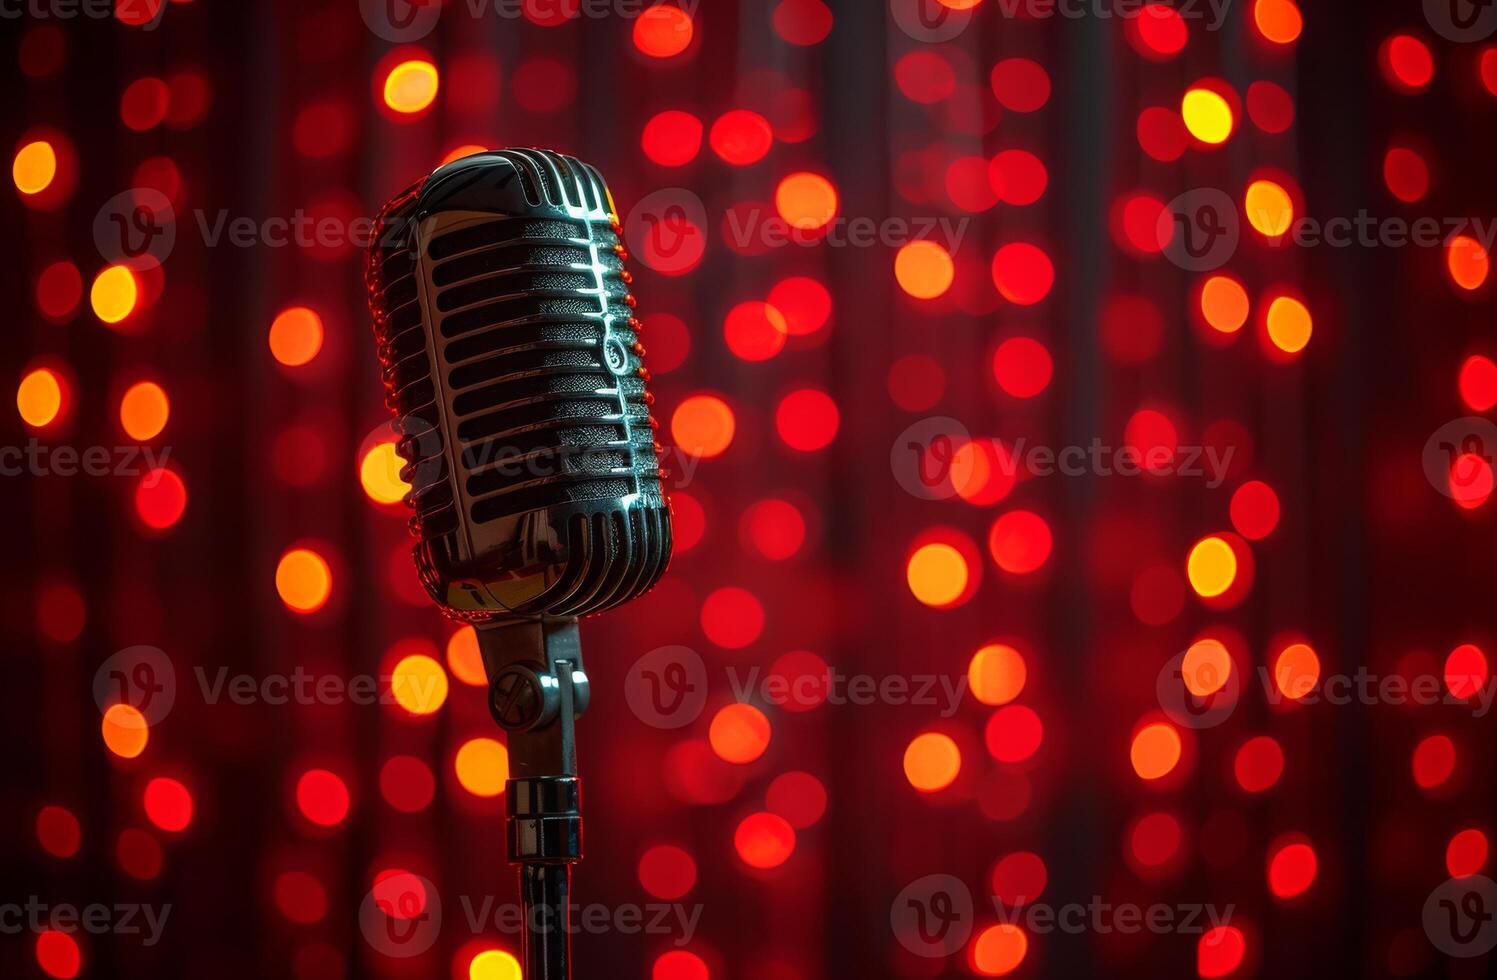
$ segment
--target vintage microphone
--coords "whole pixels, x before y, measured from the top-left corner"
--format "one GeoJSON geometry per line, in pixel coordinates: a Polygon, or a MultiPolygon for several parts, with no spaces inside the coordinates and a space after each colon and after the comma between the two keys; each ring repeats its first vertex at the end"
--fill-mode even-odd
{"type": "Polygon", "coordinates": [[[506,793],[509,860],[518,864],[526,922],[523,956],[526,980],[570,978],[568,903],[571,865],[582,857],[582,828],[573,723],[588,704],[589,688],[578,639],[577,620],[647,592],[663,574],[671,554],[671,528],[639,330],[616,210],[602,177],[590,166],[551,151],[513,149],[475,155],[445,165],[399,194],[380,213],[365,272],[388,405],[396,416],[420,580],[449,616],[476,626],[488,681],[491,714],[508,735],[511,774],[506,793]]]}

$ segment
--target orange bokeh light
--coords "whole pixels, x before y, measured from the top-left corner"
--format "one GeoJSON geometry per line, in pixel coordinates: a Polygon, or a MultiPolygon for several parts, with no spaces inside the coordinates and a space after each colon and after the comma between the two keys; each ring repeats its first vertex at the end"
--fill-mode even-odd
{"type": "Polygon", "coordinates": [[[633,31],[633,39],[636,46],[641,52],[651,57],[662,58],[672,57],[686,50],[693,40],[694,28],[691,16],[684,10],[669,4],[661,3],[647,8],[636,18],[633,31]]]}
{"type": "Polygon", "coordinates": [[[1276,44],[1286,45],[1298,40],[1303,28],[1303,17],[1296,3],[1291,0],[1256,0],[1253,10],[1254,23],[1262,36],[1267,40],[1276,44]]]}
{"type": "Polygon", "coordinates": [[[36,195],[47,189],[56,177],[58,166],[57,154],[51,143],[45,140],[36,140],[21,147],[14,158],[12,171],[14,184],[23,195],[36,195]]]}
{"type": "Polygon", "coordinates": [[[1277,296],[1269,305],[1265,318],[1265,325],[1268,338],[1277,350],[1290,354],[1299,353],[1307,346],[1313,332],[1313,319],[1307,306],[1300,300],[1287,296],[1277,296]]]}
{"type": "Polygon", "coordinates": [[[1232,668],[1231,658],[1224,644],[1219,640],[1208,638],[1193,643],[1187,650],[1182,662],[1181,674],[1184,685],[1196,697],[1207,697],[1222,689],[1229,679],[1232,668]]]}
{"type": "Polygon", "coordinates": [[[900,287],[911,296],[920,299],[934,299],[946,293],[954,280],[955,270],[952,258],[945,248],[934,242],[922,240],[906,244],[897,253],[895,261],[895,275],[900,287]]]}
{"type": "Polygon", "coordinates": [[[437,97],[440,85],[439,73],[435,65],[426,59],[411,59],[399,63],[392,68],[383,83],[383,96],[385,104],[394,112],[404,115],[420,113],[430,107],[437,97]]]}
{"type": "Polygon", "coordinates": [[[735,417],[733,411],[723,399],[715,395],[699,394],[688,397],[679,404],[671,418],[671,435],[678,449],[690,455],[701,458],[711,458],[722,454],[732,442],[735,434],[735,417]]]}
{"type": "Polygon", "coordinates": [[[161,386],[153,382],[140,382],[128,388],[122,398],[120,408],[120,419],[122,427],[131,438],[144,442],[160,434],[169,419],[170,407],[169,399],[161,386]]]}
{"type": "Polygon", "coordinates": [[[279,595],[288,608],[301,614],[311,614],[323,608],[331,595],[332,585],[332,573],[327,561],[317,552],[307,548],[296,548],[285,553],[281,558],[276,569],[275,584],[279,595]]]}
{"type": "Polygon", "coordinates": [[[1242,328],[1249,318],[1251,307],[1247,291],[1237,279],[1226,275],[1213,275],[1203,282],[1200,295],[1200,307],[1203,318],[1208,325],[1222,334],[1234,334],[1242,328]]]}
{"type": "Polygon", "coordinates": [[[129,759],[137,758],[144,751],[149,741],[149,725],[140,710],[128,704],[118,703],[109,707],[104,714],[100,731],[107,749],[118,757],[129,759]]]}
{"type": "Polygon", "coordinates": [[[1307,644],[1297,642],[1285,646],[1274,659],[1273,676],[1276,687],[1285,697],[1295,701],[1301,700],[1313,691],[1321,676],[1321,666],[1319,658],[1314,649],[1307,644]]]}
{"type": "Polygon", "coordinates": [[[412,654],[402,658],[391,671],[391,693],[397,703],[413,715],[427,715],[436,712],[446,700],[449,688],[447,675],[438,660],[423,654],[412,654]]]}
{"type": "Polygon", "coordinates": [[[102,270],[95,279],[90,289],[90,302],[95,315],[103,322],[111,325],[122,322],[135,311],[140,295],[140,287],[135,274],[125,265],[111,265],[102,270]]]}
{"type": "Polygon", "coordinates": [[[47,368],[39,368],[26,373],[18,387],[16,400],[18,411],[23,421],[32,428],[41,428],[55,422],[65,410],[67,389],[65,383],[59,374],[47,368]]]}
{"type": "Polygon", "coordinates": [[[1140,778],[1149,781],[1160,779],[1173,771],[1180,761],[1183,751],[1183,744],[1178,729],[1166,722],[1154,722],[1143,727],[1134,735],[1130,749],[1130,758],[1133,769],[1140,778]]]}
{"type": "Polygon", "coordinates": [[[982,976],[1004,976],[1016,970],[1025,959],[1028,949],[1028,937],[1024,930],[1016,924],[1004,922],[989,926],[978,934],[971,948],[971,965],[976,973],[982,976]]]}
{"type": "Polygon", "coordinates": [[[917,736],[908,744],[903,757],[903,766],[906,777],[913,787],[922,792],[931,793],[945,788],[955,781],[960,771],[962,759],[960,750],[954,740],[946,734],[937,732],[927,732],[917,736]]]}
{"type": "Polygon", "coordinates": [[[1250,182],[1244,197],[1244,210],[1251,226],[1261,234],[1272,239],[1281,238],[1291,229],[1295,215],[1294,204],[1289,192],[1278,182],[1264,177],[1250,182]]]}
{"type": "Polygon", "coordinates": [[[454,769],[459,782],[469,793],[482,798],[492,798],[501,794],[509,777],[509,761],[507,747],[495,739],[480,737],[468,740],[457,751],[454,761],[454,769]]]}
{"type": "Polygon", "coordinates": [[[967,560],[956,547],[948,543],[932,542],[919,547],[908,559],[906,571],[907,584],[915,598],[928,606],[941,607],[956,604],[967,591],[970,575],[967,560]]]}
{"type": "Polygon", "coordinates": [[[768,748],[771,736],[771,726],[764,714],[755,706],[745,703],[733,703],[723,707],[713,716],[709,729],[709,742],[718,756],[729,763],[747,764],[760,758],[768,748]]]}
{"type": "Polygon", "coordinates": [[[968,677],[969,687],[974,697],[983,704],[996,706],[1005,704],[1013,700],[1022,692],[1027,680],[1027,667],[1023,657],[1014,647],[1001,643],[995,643],[982,646],[973,656],[968,667],[968,677]]]}
{"type": "Polygon", "coordinates": [[[477,634],[475,627],[469,625],[459,628],[449,639],[446,646],[447,665],[453,676],[463,683],[471,686],[486,687],[488,682],[479,646],[477,634]]]}
{"type": "Polygon", "coordinates": [[[321,350],[324,338],[324,326],[320,317],[315,311],[303,306],[296,306],[284,310],[275,317],[269,332],[269,346],[273,356],[280,364],[291,367],[303,366],[313,360],[321,350]]]}
{"type": "Polygon", "coordinates": [[[1446,248],[1446,262],[1449,273],[1456,285],[1465,290],[1473,291],[1481,287],[1489,277],[1490,263],[1488,252],[1479,242],[1469,236],[1461,235],[1451,239],[1446,248]]]}
{"type": "Polygon", "coordinates": [[[836,216],[838,205],[838,195],[835,187],[827,178],[811,172],[798,172],[785,177],[779,184],[775,193],[776,208],[780,216],[794,228],[803,231],[813,231],[825,227],[836,216]]]}

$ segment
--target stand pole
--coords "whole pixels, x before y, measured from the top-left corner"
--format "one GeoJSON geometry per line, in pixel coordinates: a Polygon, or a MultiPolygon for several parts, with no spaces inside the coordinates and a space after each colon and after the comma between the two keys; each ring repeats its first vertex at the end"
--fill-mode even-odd
{"type": "Polygon", "coordinates": [[[576,775],[574,720],[588,704],[588,681],[582,665],[576,620],[514,624],[477,631],[490,685],[490,709],[497,723],[507,731],[511,776],[506,788],[508,857],[518,867],[525,926],[522,957],[526,980],[570,980],[570,867],[582,858],[581,788],[576,775]]]}

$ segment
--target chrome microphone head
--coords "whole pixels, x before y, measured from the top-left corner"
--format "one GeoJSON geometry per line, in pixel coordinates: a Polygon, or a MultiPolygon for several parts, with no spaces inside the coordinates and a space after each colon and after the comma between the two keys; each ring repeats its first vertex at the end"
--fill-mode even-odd
{"type": "Polygon", "coordinates": [[[445,165],[389,201],[379,216],[365,271],[388,404],[395,415],[412,519],[418,573],[428,592],[452,617],[479,624],[585,616],[643,594],[662,576],[671,554],[671,527],[640,334],[616,209],[602,177],[590,165],[551,151],[514,149],[474,155],[445,165]]]}

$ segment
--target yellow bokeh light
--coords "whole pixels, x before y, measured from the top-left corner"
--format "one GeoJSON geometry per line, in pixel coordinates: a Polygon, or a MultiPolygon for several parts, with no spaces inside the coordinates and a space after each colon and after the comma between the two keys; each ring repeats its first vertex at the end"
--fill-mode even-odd
{"type": "Polygon", "coordinates": [[[907,569],[907,581],[912,593],[922,603],[932,606],[945,606],[955,602],[965,592],[969,579],[969,572],[966,560],[955,547],[941,542],[921,546],[909,559],[907,569]]]}
{"type": "Polygon", "coordinates": [[[149,727],[142,713],[135,707],[125,704],[114,704],[105,711],[102,722],[101,733],[106,746],[112,753],[122,758],[137,758],[144,750],[149,740],[149,727]]]}
{"type": "Polygon", "coordinates": [[[14,159],[12,171],[15,185],[20,192],[27,195],[34,195],[40,193],[50,186],[56,175],[58,163],[56,153],[51,144],[43,139],[26,144],[18,151],[14,159]]]}
{"type": "Polygon", "coordinates": [[[1188,130],[1197,139],[1204,143],[1218,145],[1226,142],[1233,132],[1235,121],[1231,105],[1219,94],[1206,88],[1192,88],[1187,91],[1182,100],[1181,116],[1188,130]]]}
{"type": "Polygon", "coordinates": [[[476,630],[472,625],[460,627],[449,639],[446,648],[446,655],[448,667],[454,677],[464,684],[481,687],[487,686],[487,678],[478,642],[476,630]]]}
{"type": "Polygon", "coordinates": [[[1219,596],[1228,591],[1235,580],[1237,572],[1237,559],[1229,543],[1220,537],[1210,536],[1201,540],[1192,549],[1187,560],[1187,574],[1192,587],[1200,596],[1208,598],[1219,596]]]}
{"type": "Polygon", "coordinates": [[[954,280],[954,263],[947,250],[935,242],[921,240],[905,244],[896,255],[895,266],[896,280],[905,292],[918,299],[933,299],[945,294],[954,280]]]}
{"type": "Polygon", "coordinates": [[[1202,315],[1208,325],[1219,332],[1229,334],[1237,332],[1244,326],[1250,314],[1250,302],[1247,292],[1240,282],[1227,275],[1213,275],[1203,284],[1200,301],[1202,315]]]}
{"type": "Polygon", "coordinates": [[[503,792],[509,776],[509,764],[507,748],[501,743],[493,739],[480,737],[469,740],[460,747],[455,757],[455,771],[461,785],[473,795],[485,798],[492,798],[503,792]]]}
{"type": "Polygon", "coordinates": [[[802,230],[814,230],[827,225],[837,213],[838,197],[835,187],[824,177],[810,172],[801,172],[787,176],[778,185],[775,196],[776,207],[781,217],[793,227],[802,230]]]}
{"type": "Polygon", "coordinates": [[[1218,640],[1207,638],[1195,642],[1187,651],[1182,662],[1181,672],[1184,685],[1196,697],[1207,697],[1222,689],[1230,677],[1232,666],[1231,658],[1225,646],[1218,640]]]}
{"type": "Polygon", "coordinates": [[[469,968],[469,980],[522,980],[522,969],[517,959],[511,953],[493,949],[483,951],[473,958],[469,968]]]}
{"type": "Polygon", "coordinates": [[[394,111],[405,114],[418,113],[430,106],[436,98],[439,87],[439,75],[435,65],[426,60],[414,59],[397,64],[386,78],[384,86],[384,98],[388,107],[394,111]]]}
{"type": "Polygon", "coordinates": [[[1161,721],[1144,726],[1135,736],[1130,748],[1130,760],[1135,771],[1143,780],[1156,780],[1172,772],[1181,758],[1183,747],[1179,732],[1171,725],[1161,721]]]}
{"type": "Polygon", "coordinates": [[[961,767],[961,753],[954,740],[947,735],[935,732],[927,732],[916,737],[908,745],[903,758],[903,767],[907,778],[913,787],[922,792],[935,792],[948,786],[956,779],[961,767]]]}
{"type": "Polygon", "coordinates": [[[285,604],[294,611],[305,614],[310,614],[322,608],[328,601],[332,586],[331,568],[323,557],[310,549],[301,548],[289,551],[280,559],[275,576],[276,589],[285,604]]]}
{"type": "Polygon", "coordinates": [[[1313,331],[1313,320],[1307,307],[1300,301],[1291,297],[1279,296],[1271,302],[1266,319],[1267,332],[1270,340],[1277,348],[1287,353],[1298,353],[1307,346],[1313,331]]]}
{"type": "Polygon", "coordinates": [[[447,675],[440,663],[431,657],[420,654],[413,654],[403,658],[396,664],[391,676],[391,694],[399,705],[414,715],[425,715],[435,713],[446,700],[449,688],[447,675]]]}
{"type": "Polygon", "coordinates": [[[90,293],[90,302],[95,315],[106,324],[114,324],[123,321],[134,311],[139,297],[139,288],[135,275],[128,267],[121,265],[110,265],[100,272],[93,282],[90,293]]]}
{"type": "Polygon", "coordinates": [[[411,486],[401,479],[400,474],[404,462],[397,453],[395,443],[383,442],[376,445],[366,453],[360,465],[360,480],[365,492],[373,502],[387,505],[401,502],[411,486]]]}
{"type": "Polygon", "coordinates": [[[1294,643],[1285,647],[1276,657],[1273,668],[1275,684],[1285,697],[1297,701],[1311,693],[1320,678],[1321,667],[1318,656],[1312,647],[1304,643],[1294,643]]]}
{"type": "Polygon", "coordinates": [[[160,434],[168,422],[170,411],[169,399],[161,386],[153,382],[140,382],[128,388],[122,398],[120,408],[120,419],[123,430],[133,439],[144,442],[160,434]]]}
{"type": "Polygon", "coordinates": [[[1014,648],[1005,644],[995,643],[980,648],[971,659],[968,669],[968,683],[973,696],[981,703],[995,706],[1005,704],[1013,700],[1023,691],[1027,678],[1027,667],[1021,654],[1014,648]]]}
{"type": "Polygon", "coordinates": [[[20,416],[27,425],[38,428],[51,424],[60,415],[63,404],[63,390],[61,381],[53,371],[46,369],[36,369],[24,376],[17,390],[17,405],[20,416]]]}
{"type": "Polygon", "coordinates": [[[1269,179],[1260,179],[1252,182],[1246,191],[1244,205],[1247,217],[1252,227],[1262,234],[1271,238],[1278,238],[1288,232],[1294,220],[1294,207],[1290,194],[1279,184],[1269,179]]]}
{"type": "Polygon", "coordinates": [[[321,317],[314,311],[302,305],[284,310],[276,316],[271,326],[268,340],[271,351],[276,360],[283,365],[294,367],[305,365],[315,358],[323,347],[324,329],[321,317]]]}

